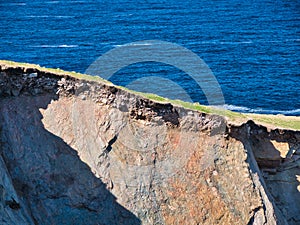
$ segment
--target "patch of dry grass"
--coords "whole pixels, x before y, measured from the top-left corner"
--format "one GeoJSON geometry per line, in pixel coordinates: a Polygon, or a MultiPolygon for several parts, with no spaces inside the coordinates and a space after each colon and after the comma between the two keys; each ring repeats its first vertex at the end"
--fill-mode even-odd
{"type": "MultiPolygon", "coordinates": [[[[220,108],[209,106],[202,105],[195,103],[186,102],[179,100],[172,100],[150,93],[143,93],[134,91],[120,86],[115,86],[117,87],[135,94],[152,100],[153,101],[163,103],[170,103],[174,105],[183,107],[188,109],[195,110],[206,113],[211,114],[215,114],[220,115],[226,117],[229,123],[238,124],[246,123],[248,120],[252,120],[258,124],[273,128],[283,128],[287,129],[300,130],[300,117],[293,116],[275,115],[253,114],[246,114],[234,112],[220,108]]],[[[34,68],[40,71],[52,73],[61,76],[68,76],[89,81],[101,82],[106,84],[113,85],[112,83],[98,76],[92,76],[85,74],[74,72],[69,72],[59,69],[48,68],[42,67],[38,65],[26,63],[22,63],[4,60],[0,60],[0,65],[3,65],[7,67],[13,67],[11,68],[21,67],[31,69],[29,68],[34,68]]]]}

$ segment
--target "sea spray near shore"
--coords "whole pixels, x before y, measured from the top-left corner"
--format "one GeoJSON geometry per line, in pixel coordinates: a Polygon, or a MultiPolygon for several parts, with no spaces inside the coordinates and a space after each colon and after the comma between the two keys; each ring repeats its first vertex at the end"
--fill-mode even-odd
{"type": "Polygon", "coordinates": [[[252,109],[247,107],[231,105],[225,105],[220,107],[222,107],[222,108],[238,112],[245,113],[250,113],[267,114],[278,114],[294,116],[300,116],[300,109],[290,110],[276,110],[258,109],[252,109]]]}

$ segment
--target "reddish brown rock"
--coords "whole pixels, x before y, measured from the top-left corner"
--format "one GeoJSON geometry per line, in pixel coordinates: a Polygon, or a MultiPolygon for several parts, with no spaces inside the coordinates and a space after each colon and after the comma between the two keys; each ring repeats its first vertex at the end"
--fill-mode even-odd
{"type": "MultiPolygon", "coordinates": [[[[62,77],[37,71],[26,71],[22,68],[14,69],[2,67],[0,93],[0,145],[2,162],[0,169],[10,181],[0,180],[3,192],[11,192],[16,194],[6,194],[1,198],[0,211],[3,224],[21,223],[26,224],[191,224],[284,224],[298,222],[297,209],[291,210],[287,204],[297,192],[290,191],[290,197],[277,197],[275,177],[265,177],[260,168],[282,169],[283,153],[275,153],[276,147],[286,151],[286,144],[276,144],[285,141],[295,148],[299,142],[297,132],[287,131],[283,132],[269,131],[250,122],[238,127],[228,125],[225,119],[216,115],[209,115],[169,104],[155,102],[106,84],[74,79],[66,76],[62,77]],[[13,88],[15,83],[21,84],[22,88],[18,95],[5,91],[5,87],[13,88]],[[21,208],[11,209],[4,203],[13,196],[21,208]],[[32,89],[39,89],[38,94],[32,89]],[[29,75],[36,72],[34,77],[29,75]]],[[[292,173],[298,173],[295,167],[292,173]]],[[[297,202],[292,207],[299,206],[297,202]]]]}

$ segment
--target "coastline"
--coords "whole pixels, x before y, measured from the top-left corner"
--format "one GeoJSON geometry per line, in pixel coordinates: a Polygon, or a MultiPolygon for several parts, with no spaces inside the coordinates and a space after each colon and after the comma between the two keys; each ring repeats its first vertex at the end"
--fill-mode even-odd
{"type": "Polygon", "coordinates": [[[23,73],[30,72],[51,74],[56,76],[65,77],[71,77],[75,79],[80,79],[88,81],[95,82],[103,83],[110,86],[124,90],[142,97],[147,98],[152,101],[165,104],[171,104],[175,106],[181,107],[194,110],[201,112],[223,116],[225,117],[229,124],[231,124],[235,126],[239,126],[246,123],[250,121],[254,121],[257,125],[261,125],[266,127],[269,129],[279,129],[300,130],[300,116],[288,116],[280,114],[275,115],[269,114],[243,113],[236,112],[221,108],[210,106],[201,105],[198,103],[194,103],[184,102],[180,100],[173,100],[162,97],[155,94],[149,93],[143,93],[131,90],[124,87],[115,85],[112,83],[98,76],[93,76],[72,71],[65,71],[58,68],[48,68],[39,66],[35,64],[23,63],[5,60],[0,60],[1,71],[4,70],[16,69],[23,73]]]}
{"type": "Polygon", "coordinates": [[[296,224],[299,220],[299,195],[300,131],[296,131],[298,118],[275,115],[240,114],[214,107],[166,99],[156,95],[131,91],[96,77],[54,69],[43,68],[36,65],[0,61],[0,145],[2,165],[0,169],[7,178],[0,181],[5,194],[0,204],[0,215],[13,224],[21,224],[21,219],[10,213],[15,207],[23,218],[22,224],[32,224],[31,219],[45,225],[46,214],[53,220],[52,224],[70,224],[70,217],[78,224],[82,220],[88,218],[89,222],[84,224],[94,224],[98,221],[104,221],[108,224],[182,224],[186,221],[195,221],[195,224],[296,224]],[[46,207],[44,211],[39,210],[40,206],[46,207]],[[103,206],[108,210],[103,213],[103,206]]]}

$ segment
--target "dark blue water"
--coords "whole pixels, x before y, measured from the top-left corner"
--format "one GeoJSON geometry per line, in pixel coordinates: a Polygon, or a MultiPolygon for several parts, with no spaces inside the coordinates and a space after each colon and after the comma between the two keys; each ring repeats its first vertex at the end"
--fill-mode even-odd
{"type": "MultiPolygon", "coordinates": [[[[91,63],[101,55],[119,45],[141,40],[161,40],[176,43],[193,51],[206,62],[213,72],[221,86],[227,106],[233,110],[300,115],[300,86],[300,1],[295,0],[271,1],[264,0],[258,1],[242,1],[238,0],[226,1],[154,1],[82,1],[71,0],[59,1],[25,1],[0,1],[0,58],[5,59],[39,64],[43,66],[59,68],[74,71],[84,72],[91,63]]],[[[157,63],[145,63],[140,65],[133,65],[121,70],[110,79],[114,82],[123,85],[137,78],[150,75],[171,77],[189,86],[189,80],[184,78],[184,73],[175,68],[157,63]]],[[[189,94],[194,101],[206,103],[206,99],[201,95],[196,95],[199,91],[191,82],[189,94]]]]}

